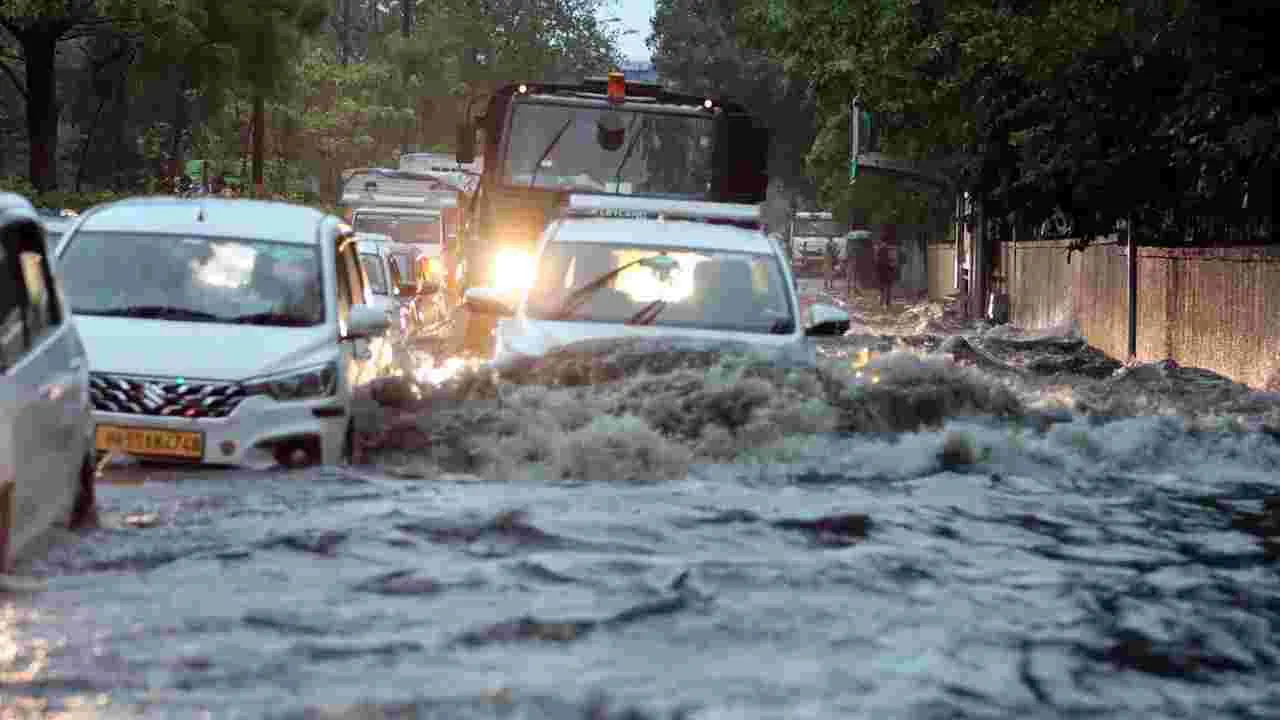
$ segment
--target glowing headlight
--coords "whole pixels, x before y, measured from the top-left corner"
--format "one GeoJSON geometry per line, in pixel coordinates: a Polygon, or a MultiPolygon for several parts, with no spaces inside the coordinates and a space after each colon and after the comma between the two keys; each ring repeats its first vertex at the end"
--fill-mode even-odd
{"type": "Polygon", "coordinates": [[[526,251],[510,249],[503,249],[498,252],[495,261],[493,274],[496,288],[501,290],[522,291],[532,287],[534,279],[534,261],[532,255],[526,251]]]}
{"type": "Polygon", "coordinates": [[[323,365],[285,374],[250,381],[244,384],[247,395],[268,395],[278,401],[293,401],[332,396],[337,392],[337,365],[335,361],[323,365]]]}

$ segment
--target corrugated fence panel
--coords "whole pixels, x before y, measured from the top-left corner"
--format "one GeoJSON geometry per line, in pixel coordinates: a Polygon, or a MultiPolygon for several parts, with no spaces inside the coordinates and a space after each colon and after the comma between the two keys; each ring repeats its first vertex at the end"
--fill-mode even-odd
{"type": "MultiPolygon", "coordinates": [[[[1247,248],[1139,249],[1137,356],[1142,362],[1169,358],[1185,366],[1203,367],[1256,387],[1280,380],[1280,247],[1247,248]]],[[[1128,353],[1127,269],[1124,245],[1100,244],[1072,254],[1068,264],[1065,241],[1026,243],[1003,249],[1012,273],[1011,286],[1014,324],[1029,329],[1059,328],[1073,321],[1090,344],[1122,360],[1128,353]]]]}
{"type": "Polygon", "coordinates": [[[939,299],[955,293],[957,289],[954,268],[956,253],[954,245],[950,244],[929,244],[928,249],[927,269],[928,273],[928,288],[930,298],[939,299]]]}

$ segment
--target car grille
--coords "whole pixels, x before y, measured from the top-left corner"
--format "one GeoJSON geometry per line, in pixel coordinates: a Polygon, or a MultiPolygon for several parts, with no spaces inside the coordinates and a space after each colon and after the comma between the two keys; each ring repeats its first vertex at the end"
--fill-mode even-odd
{"type": "Polygon", "coordinates": [[[92,372],[90,379],[90,394],[94,409],[101,411],[156,416],[199,418],[220,418],[228,416],[246,396],[245,390],[237,383],[207,382],[201,381],[181,382],[171,378],[138,378],[92,372]]]}

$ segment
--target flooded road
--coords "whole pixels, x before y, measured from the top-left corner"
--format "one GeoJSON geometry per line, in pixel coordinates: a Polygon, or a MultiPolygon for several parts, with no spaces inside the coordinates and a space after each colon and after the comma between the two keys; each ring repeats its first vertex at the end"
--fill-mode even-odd
{"type": "MultiPolygon", "coordinates": [[[[894,355],[867,359],[867,340],[825,348],[826,362],[841,364],[840,387],[796,376],[727,375],[724,366],[672,371],[670,398],[638,374],[601,388],[527,389],[446,408],[371,443],[373,459],[394,472],[360,467],[259,474],[158,471],[142,484],[100,486],[104,528],[61,542],[24,571],[48,583],[42,592],[7,595],[0,608],[0,707],[28,709],[15,717],[414,718],[781,718],[1274,717],[1280,698],[1280,443],[1271,427],[1191,422],[1176,416],[1119,417],[1096,409],[1109,396],[1136,397],[1156,380],[1107,378],[1090,387],[1060,378],[1004,382],[999,368],[985,371],[894,355]],[[1036,409],[1058,386],[1076,388],[1076,403],[1036,409]],[[685,423],[665,426],[674,407],[685,423]]],[[[948,340],[955,356],[989,355],[1016,371],[1027,363],[973,339],[970,349],[948,340]]],[[[1243,393],[1232,407],[1274,411],[1274,399],[1243,393]]]]}

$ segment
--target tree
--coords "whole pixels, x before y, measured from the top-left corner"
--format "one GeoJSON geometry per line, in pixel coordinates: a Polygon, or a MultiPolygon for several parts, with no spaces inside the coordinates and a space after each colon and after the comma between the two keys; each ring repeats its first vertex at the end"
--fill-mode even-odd
{"type": "Polygon", "coordinates": [[[787,66],[816,82],[825,112],[811,161],[833,182],[845,169],[847,121],[838,111],[856,94],[886,122],[885,150],[898,156],[947,161],[958,188],[972,191],[992,218],[1014,217],[1032,227],[1058,214],[1068,216],[1078,235],[1106,234],[1127,217],[1152,235],[1164,227],[1185,230],[1191,214],[1240,214],[1243,205],[1259,205],[1259,188],[1268,196],[1276,159],[1276,59],[1265,52],[1268,23],[1280,10],[1263,0],[1225,5],[1194,0],[1176,3],[1135,3],[1116,0],[854,0],[747,0],[743,10],[751,36],[787,66]]]}
{"type": "MultiPolygon", "coordinates": [[[[786,72],[782,65],[763,51],[745,44],[740,37],[738,3],[730,0],[657,0],[649,42],[658,74],[689,93],[731,96],[759,115],[772,132],[768,172],[780,185],[792,190],[807,185],[803,162],[804,154],[813,142],[816,106],[812,82],[801,74],[786,72]]],[[[785,213],[788,198],[779,198],[785,213]]]]}
{"type": "Polygon", "coordinates": [[[265,93],[278,90],[298,48],[298,38],[321,24],[328,9],[317,0],[271,0],[265,3],[206,0],[7,0],[0,8],[0,25],[13,39],[19,52],[0,60],[0,67],[25,99],[30,158],[29,179],[38,191],[49,191],[57,185],[57,133],[60,114],[55,59],[60,46],[102,33],[114,33],[142,47],[144,60],[152,67],[177,64],[192,74],[186,87],[232,81],[265,93]],[[25,81],[11,63],[23,65],[25,81]]]}

